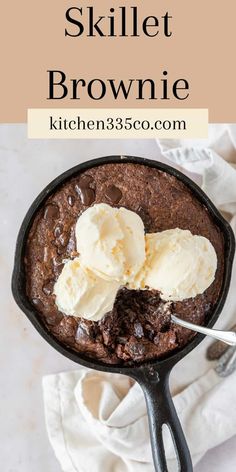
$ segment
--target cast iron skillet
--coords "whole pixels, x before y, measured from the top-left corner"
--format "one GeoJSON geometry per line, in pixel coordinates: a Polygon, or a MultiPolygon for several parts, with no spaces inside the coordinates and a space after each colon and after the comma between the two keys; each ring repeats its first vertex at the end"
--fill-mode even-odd
{"type": "Polygon", "coordinates": [[[19,232],[16,247],[15,260],[12,281],[12,290],[16,302],[46,341],[63,355],[82,365],[92,369],[128,375],[137,381],[143,389],[147,406],[154,464],[157,472],[168,472],[163,441],[163,425],[167,425],[171,433],[176,452],[180,472],[189,472],[193,470],[189,451],[169,390],[169,376],[173,366],[185,356],[203,340],[204,336],[199,334],[185,347],[162,360],[150,361],[131,367],[110,365],[94,360],[85,357],[58,341],[47,329],[37,314],[36,308],[31,304],[26,295],[25,282],[24,256],[27,237],[32,223],[36,213],[50,194],[54,193],[57,187],[73,176],[92,167],[108,163],[119,163],[126,162],[144,165],[162,170],[176,177],[189,187],[193,193],[208,210],[215,222],[221,230],[225,241],[225,268],[223,284],[218,301],[208,321],[207,326],[212,327],[220,314],[226,299],[229,287],[235,247],[234,235],[229,225],[223,218],[209,199],[200,188],[182,173],[169,166],[159,162],[136,157],[109,156],[82,163],[67,171],[51,182],[40,194],[32,204],[25,217],[19,232]]]}

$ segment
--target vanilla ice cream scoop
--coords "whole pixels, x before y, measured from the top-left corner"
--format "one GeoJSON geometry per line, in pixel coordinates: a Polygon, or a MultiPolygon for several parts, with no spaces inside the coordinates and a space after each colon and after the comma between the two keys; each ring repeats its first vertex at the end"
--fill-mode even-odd
{"type": "Polygon", "coordinates": [[[75,231],[78,251],[83,265],[101,277],[110,280],[120,281],[121,286],[128,282],[138,273],[145,261],[145,249],[144,226],[140,217],[135,213],[122,207],[120,208],[114,208],[109,205],[101,203],[93,206],[84,211],[77,221],[75,231]]]}
{"type": "Polygon", "coordinates": [[[153,289],[161,292],[161,297],[165,300],[179,301],[190,298],[202,293],[210,286],[214,279],[217,266],[217,258],[214,248],[209,240],[204,237],[193,235],[187,230],[175,229],[144,235],[144,226],[140,217],[135,213],[124,208],[114,208],[106,204],[97,204],[84,211],[77,221],[75,231],[77,243],[78,257],[65,263],[64,267],[54,287],[54,292],[59,310],[68,315],[81,317],[96,321],[102,318],[107,312],[112,310],[119,287],[126,285],[130,289],[153,289]]]}
{"type": "Polygon", "coordinates": [[[120,285],[118,282],[105,280],[93,273],[88,269],[82,266],[79,257],[66,262],[60,275],[54,286],[54,293],[56,296],[56,304],[59,310],[65,314],[77,317],[81,317],[95,321],[99,320],[108,312],[112,310],[118,289],[120,285]]]}
{"type": "Polygon", "coordinates": [[[176,228],[153,234],[146,234],[146,262],[143,271],[143,285],[161,292],[161,297],[165,300],[179,301],[193,297],[204,292],[210,286],[214,279],[217,266],[217,258],[215,250],[210,241],[203,236],[192,235],[190,231],[176,228]]]}

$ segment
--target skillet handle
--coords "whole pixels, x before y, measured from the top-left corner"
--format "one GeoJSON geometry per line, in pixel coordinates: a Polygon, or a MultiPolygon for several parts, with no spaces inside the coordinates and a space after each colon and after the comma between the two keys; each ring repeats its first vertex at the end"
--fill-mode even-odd
{"type": "Polygon", "coordinates": [[[171,397],[169,386],[169,373],[158,372],[150,369],[144,369],[143,374],[136,379],[139,383],[144,393],[146,402],[149,422],[150,434],[155,472],[168,472],[163,439],[163,425],[167,426],[171,434],[175,449],[178,463],[178,470],[181,472],[192,472],[193,468],[190,454],[186,440],[171,397]]]}

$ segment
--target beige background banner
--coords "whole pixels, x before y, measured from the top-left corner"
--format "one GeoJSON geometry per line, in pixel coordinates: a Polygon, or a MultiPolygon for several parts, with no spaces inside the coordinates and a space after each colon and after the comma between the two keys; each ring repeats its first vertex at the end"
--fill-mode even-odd
{"type": "Polygon", "coordinates": [[[184,139],[197,138],[208,138],[208,110],[204,109],[127,109],[116,109],[28,109],[28,137],[38,139],[42,138],[63,139],[67,138],[71,139],[106,138],[104,139],[121,138],[133,138],[137,139],[152,138],[184,139]]]}
{"type": "Polygon", "coordinates": [[[2,24],[0,29],[2,53],[1,58],[1,99],[0,122],[27,122],[27,108],[178,108],[209,108],[209,122],[236,122],[236,102],[235,98],[236,70],[234,57],[236,4],[235,0],[227,0],[220,2],[209,0],[153,0],[113,2],[106,0],[94,2],[83,0],[43,0],[36,2],[22,1],[13,3],[2,1],[1,14],[2,24]],[[82,79],[88,82],[96,78],[105,80],[153,79],[156,84],[156,96],[160,97],[164,69],[168,72],[169,87],[177,78],[185,78],[190,83],[189,99],[181,101],[171,98],[167,100],[136,100],[137,90],[133,87],[128,100],[120,99],[115,101],[110,92],[101,100],[92,100],[88,97],[86,87],[82,87],[80,99],[72,100],[68,97],[62,100],[47,100],[48,92],[48,69],[65,71],[69,86],[71,78],[82,79]],[[154,15],[160,19],[160,34],[153,38],[144,36],[136,37],[80,37],[65,37],[64,32],[66,25],[65,12],[71,6],[83,9],[83,17],[79,19],[87,29],[87,6],[94,6],[94,15],[111,15],[110,8],[114,7],[118,26],[119,11],[118,7],[127,6],[127,23],[132,22],[130,6],[138,6],[139,25],[145,16],[154,15]],[[167,12],[173,17],[170,23],[173,36],[168,38],[163,35],[163,21],[160,17],[167,12]]]}

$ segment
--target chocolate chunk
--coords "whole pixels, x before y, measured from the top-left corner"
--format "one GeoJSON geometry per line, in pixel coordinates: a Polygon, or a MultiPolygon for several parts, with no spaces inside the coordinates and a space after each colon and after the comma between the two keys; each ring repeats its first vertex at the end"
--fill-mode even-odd
{"type": "Polygon", "coordinates": [[[154,339],[155,333],[155,329],[153,329],[152,325],[146,324],[145,323],[145,328],[146,334],[148,338],[148,339],[152,341],[154,339]]]}
{"type": "Polygon", "coordinates": [[[57,225],[54,231],[54,236],[57,238],[62,234],[63,230],[63,225],[57,225]]]}
{"type": "Polygon", "coordinates": [[[76,190],[81,200],[82,204],[86,205],[84,206],[88,206],[90,205],[94,202],[95,198],[95,191],[89,187],[76,185],[76,190]]]}
{"type": "Polygon", "coordinates": [[[145,228],[146,231],[149,232],[149,228],[151,227],[151,219],[149,214],[147,210],[146,210],[140,205],[139,205],[136,210],[136,212],[140,217],[142,220],[144,224],[145,228]]]}
{"type": "Polygon", "coordinates": [[[44,305],[42,301],[38,298],[34,298],[33,297],[32,302],[37,309],[37,310],[42,311],[44,310],[44,305]]]}
{"type": "Polygon", "coordinates": [[[90,187],[93,182],[94,184],[94,180],[93,177],[87,174],[88,175],[84,175],[82,174],[79,179],[79,186],[82,187],[90,187]]]}
{"type": "Polygon", "coordinates": [[[61,246],[65,247],[67,245],[68,241],[68,235],[67,233],[63,233],[58,237],[58,242],[60,247],[61,246]]]}
{"type": "Polygon", "coordinates": [[[66,249],[68,254],[75,253],[76,253],[75,255],[77,255],[77,253],[76,252],[76,248],[75,237],[76,236],[72,235],[69,240],[67,246],[67,248],[66,249]]]}
{"type": "Polygon", "coordinates": [[[76,342],[86,342],[90,340],[92,338],[93,340],[93,335],[92,330],[90,326],[84,322],[80,322],[75,336],[76,342]]]}
{"type": "Polygon", "coordinates": [[[144,333],[143,328],[141,324],[142,323],[137,322],[135,323],[134,324],[134,333],[135,337],[140,338],[144,336],[144,333]]]}
{"type": "Polygon", "coordinates": [[[68,243],[68,233],[67,233],[63,232],[65,233],[60,234],[56,240],[55,239],[55,244],[57,249],[57,253],[58,255],[62,255],[66,253],[66,247],[68,243]]]}
{"type": "Polygon", "coordinates": [[[42,290],[44,293],[44,294],[48,296],[52,294],[53,293],[55,281],[54,280],[50,280],[48,281],[43,285],[42,290]]]}
{"type": "Polygon", "coordinates": [[[61,257],[53,257],[52,261],[51,262],[52,268],[57,278],[59,276],[64,266],[64,264],[62,262],[61,257]]]}
{"type": "Polygon", "coordinates": [[[94,183],[94,179],[89,175],[81,175],[80,180],[79,178],[79,183],[75,185],[75,189],[78,194],[80,197],[82,203],[87,206],[91,205],[94,201],[95,199],[95,190],[90,186],[94,183]]]}
{"type": "Polygon", "coordinates": [[[113,185],[110,185],[106,190],[105,195],[108,200],[115,204],[119,202],[120,201],[122,197],[122,193],[120,189],[113,185]]]}
{"type": "Polygon", "coordinates": [[[75,197],[71,195],[70,194],[67,198],[68,204],[72,207],[74,205],[75,201],[75,197]]]}
{"type": "Polygon", "coordinates": [[[44,219],[55,219],[59,218],[60,215],[59,208],[56,204],[48,204],[45,209],[44,214],[44,219]]]}

